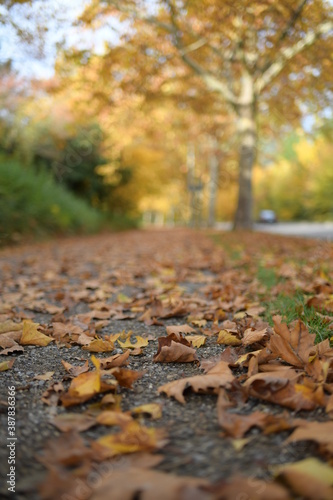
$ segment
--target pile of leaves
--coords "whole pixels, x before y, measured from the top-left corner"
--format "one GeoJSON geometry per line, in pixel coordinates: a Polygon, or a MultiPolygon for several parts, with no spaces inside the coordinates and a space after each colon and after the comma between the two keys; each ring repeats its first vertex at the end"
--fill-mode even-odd
{"type": "Polygon", "coordinates": [[[214,236],[222,246],[215,246],[207,236],[189,231],[176,231],[138,232],[65,241],[3,252],[0,321],[1,371],[12,371],[17,356],[27,356],[30,346],[47,350],[54,344],[61,352],[77,346],[90,355],[84,364],[74,364],[62,360],[62,372],[51,371],[34,376],[34,380],[51,381],[40,397],[46,408],[54,408],[50,422],[61,434],[48,442],[39,457],[49,474],[39,489],[42,499],[58,498],[63,494],[77,496],[78,480],[83,484],[79,498],[92,499],[155,498],[163,489],[165,498],[233,499],[242,494],[254,499],[265,498],[281,499],[298,498],[328,499],[333,497],[333,350],[330,345],[330,335],[333,331],[332,244],[245,233],[214,236]],[[216,395],[216,412],[220,430],[215,439],[231,440],[235,449],[244,450],[251,445],[253,428],[265,435],[288,432],[284,445],[301,441],[316,443],[315,456],[271,468],[267,480],[247,478],[244,470],[241,476],[221,477],[219,482],[169,474],[152,468],[160,466],[169,435],[158,423],[163,411],[168,414],[168,403],[151,402],[123,411],[121,396],[135,388],[135,382],[145,376],[145,371],[128,368],[132,360],[139,362],[152,345],[155,351],[150,363],[178,364],[180,376],[155,388],[158,394],[174,399],[186,409],[186,401],[192,391],[202,397],[216,395]],[[292,321],[275,310],[280,302],[295,304],[294,312],[298,317],[292,321]],[[140,322],[143,334],[137,335],[121,328],[121,322],[140,322]],[[107,470],[93,486],[87,482],[90,473],[102,464],[107,470]],[[245,413],[242,409],[249,400],[267,405],[263,409],[245,413]],[[86,439],[84,433],[93,427],[104,430],[96,439],[86,439]],[[180,372],[184,363],[193,365],[195,374],[185,378],[180,372]],[[209,348],[214,348],[214,356],[210,356],[209,348]]]}

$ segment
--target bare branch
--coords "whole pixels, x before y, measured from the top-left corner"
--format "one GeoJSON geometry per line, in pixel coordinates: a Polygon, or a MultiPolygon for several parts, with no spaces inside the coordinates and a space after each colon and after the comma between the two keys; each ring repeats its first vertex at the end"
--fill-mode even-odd
{"type": "Polygon", "coordinates": [[[290,47],[283,48],[278,56],[262,74],[257,80],[255,86],[255,90],[257,95],[261,93],[261,92],[284,68],[289,61],[308,47],[314,44],[319,37],[330,32],[333,28],[333,21],[327,21],[317,26],[316,29],[308,33],[300,40],[290,47]]]}

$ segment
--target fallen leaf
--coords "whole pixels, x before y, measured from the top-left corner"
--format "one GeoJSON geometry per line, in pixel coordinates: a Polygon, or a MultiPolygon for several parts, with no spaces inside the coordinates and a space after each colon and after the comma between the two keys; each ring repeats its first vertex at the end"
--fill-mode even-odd
{"type": "Polygon", "coordinates": [[[273,353],[277,355],[290,364],[297,367],[302,367],[308,363],[310,353],[314,348],[315,334],[310,334],[303,322],[299,320],[290,324],[290,328],[288,328],[287,324],[283,323],[281,316],[273,316],[274,326],[274,333],[270,338],[269,347],[273,353]]]}
{"type": "Polygon", "coordinates": [[[174,325],[166,326],[166,331],[168,335],[172,334],[173,333],[177,334],[184,333],[197,333],[197,331],[189,325],[188,324],[184,324],[182,325],[174,325]]]}
{"type": "Polygon", "coordinates": [[[271,468],[277,477],[282,478],[297,496],[311,500],[328,500],[333,498],[333,468],[316,458],[311,457],[300,461],[271,468]]]}
{"type": "Polygon", "coordinates": [[[43,374],[39,375],[38,375],[34,377],[34,380],[41,380],[46,381],[51,379],[55,372],[54,371],[50,371],[43,374]]]}
{"type": "Polygon", "coordinates": [[[42,395],[41,401],[50,406],[57,406],[60,399],[60,398],[65,391],[63,384],[60,382],[54,382],[42,395]]]}
{"type": "Polygon", "coordinates": [[[92,361],[97,365],[97,369],[90,372],[82,373],[73,379],[68,390],[65,394],[61,396],[61,402],[65,407],[75,405],[86,401],[90,399],[101,391],[101,382],[99,364],[96,359],[92,355],[92,361]]]}
{"type": "Polygon", "coordinates": [[[137,380],[142,377],[145,373],[145,371],[136,371],[128,369],[117,367],[112,370],[112,374],[117,380],[120,386],[128,388],[132,388],[132,384],[137,380]]]}
{"type": "Polygon", "coordinates": [[[47,346],[51,342],[55,340],[51,338],[38,331],[39,324],[28,321],[23,321],[23,328],[21,337],[19,343],[22,345],[26,345],[47,346]]]}
{"type": "Polygon", "coordinates": [[[226,330],[221,330],[219,333],[217,340],[217,344],[221,344],[233,346],[241,345],[243,343],[242,342],[235,334],[231,333],[226,330]]]}
{"type": "Polygon", "coordinates": [[[62,363],[67,372],[72,376],[75,377],[79,375],[88,371],[89,369],[89,363],[87,359],[84,364],[85,365],[79,366],[75,366],[63,360],[61,360],[62,363]]]}
{"type": "Polygon", "coordinates": [[[118,339],[117,341],[120,346],[124,349],[134,349],[138,348],[145,347],[148,345],[148,339],[144,339],[143,337],[139,336],[135,336],[137,342],[133,343],[131,341],[129,337],[125,342],[123,342],[118,339]]]}
{"type": "Polygon", "coordinates": [[[106,358],[101,358],[100,361],[100,365],[102,370],[106,370],[111,368],[116,367],[127,365],[129,361],[128,360],[130,353],[129,349],[123,353],[121,354],[116,354],[110,357],[106,358]]]}
{"type": "Polygon", "coordinates": [[[124,413],[119,411],[104,411],[98,415],[96,419],[97,423],[108,426],[117,426],[126,427],[129,423],[133,421],[132,417],[128,413],[124,413]]]}
{"type": "Polygon", "coordinates": [[[193,376],[173,381],[166,384],[158,388],[158,392],[167,394],[167,396],[174,398],[181,403],[185,404],[184,392],[187,388],[191,388],[194,392],[201,393],[217,393],[220,387],[228,387],[234,378],[232,374],[227,373],[223,374],[210,374],[193,376]]]}
{"type": "Polygon", "coordinates": [[[193,347],[198,348],[205,344],[206,340],[206,337],[203,335],[189,335],[185,336],[185,339],[191,343],[193,347]]]}
{"type": "Polygon", "coordinates": [[[159,429],[149,428],[139,425],[136,421],[131,421],[120,433],[103,436],[95,442],[98,446],[95,448],[101,450],[105,458],[123,454],[139,452],[140,451],[153,451],[160,448],[166,444],[164,433],[159,429]]]}
{"type": "Polygon", "coordinates": [[[233,413],[226,411],[220,411],[218,414],[218,420],[219,424],[222,428],[226,435],[236,438],[242,438],[251,428],[256,426],[261,428],[264,424],[267,416],[265,413],[258,411],[252,413],[248,415],[244,415],[233,413]]]}
{"type": "Polygon", "coordinates": [[[191,362],[198,361],[196,350],[192,346],[181,334],[173,333],[165,337],[158,337],[158,350],[153,359],[155,363],[156,362],[191,362]]]}
{"type": "Polygon", "coordinates": [[[98,339],[92,340],[89,344],[82,347],[83,350],[87,350],[91,352],[106,352],[113,351],[114,349],[114,344],[109,341],[99,338],[98,339]]]}
{"type": "Polygon", "coordinates": [[[257,342],[259,342],[268,337],[267,334],[267,328],[265,328],[261,330],[254,330],[251,328],[249,328],[245,330],[245,331],[242,338],[242,345],[247,346],[257,342]]]}
{"type": "Polygon", "coordinates": [[[84,443],[84,441],[80,435],[74,432],[67,432],[58,437],[48,441],[46,446],[43,451],[43,455],[39,456],[39,461],[48,467],[52,467],[61,465],[66,466],[73,466],[84,463],[92,457],[92,452],[84,443]]]}
{"type": "Polygon", "coordinates": [[[16,331],[21,331],[23,327],[23,324],[21,323],[16,323],[10,320],[6,320],[8,321],[0,322],[0,335],[6,333],[16,331]]]}
{"type": "Polygon", "coordinates": [[[158,419],[162,417],[162,405],[157,403],[148,403],[131,409],[130,412],[133,416],[142,415],[147,415],[153,419],[154,420],[158,419]]]}
{"type": "Polygon", "coordinates": [[[257,479],[253,477],[234,476],[227,481],[222,481],[207,488],[208,491],[212,491],[214,499],[233,500],[288,500],[292,500],[288,492],[284,487],[285,486],[276,483],[257,479]]]}
{"type": "MultiPolygon", "coordinates": [[[[210,500],[204,488],[208,486],[208,482],[205,479],[175,475],[153,470],[146,470],[138,468],[129,468],[131,469],[119,470],[115,469],[107,478],[102,481],[94,491],[90,500],[129,500],[141,497],[140,500],[154,500],[160,498],[164,500],[199,499],[210,500]]],[[[274,498],[271,500],[286,500],[274,498]]]]}
{"type": "Polygon", "coordinates": [[[64,413],[66,414],[61,414],[54,417],[50,422],[61,431],[66,432],[74,431],[81,432],[86,430],[96,425],[96,419],[88,415],[83,414],[79,413],[64,413]]]}
{"type": "Polygon", "coordinates": [[[15,360],[13,360],[15,359],[11,360],[0,362],[0,372],[5,371],[6,371],[12,368],[13,365],[15,360]]]}

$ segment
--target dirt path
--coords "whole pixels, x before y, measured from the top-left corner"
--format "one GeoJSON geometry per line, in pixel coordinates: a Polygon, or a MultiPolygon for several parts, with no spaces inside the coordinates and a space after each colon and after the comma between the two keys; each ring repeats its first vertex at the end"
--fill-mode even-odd
{"type": "MultiPolygon", "coordinates": [[[[6,443],[8,435],[8,408],[15,412],[14,470],[8,462],[11,447],[1,446],[1,496],[18,499],[151,499],[163,488],[163,498],[233,498],[333,498],[333,479],[322,481],[323,469],[313,478],[305,466],[296,473],[284,473],[274,482],[274,467],[312,457],[320,459],[319,466],[328,467],[333,455],[331,440],[316,442],[304,422],[331,422],[333,388],[332,352],[326,339],[315,349],[313,336],[300,323],[291,331],[276,318],[275,333],[264,317],[268,290],[253,273],[255,239],[245,237],[240,258],[234,260],[204,234],[185,230],[137,231],[86,238],[71,239],[3,251],[1,257],[0,341],[3,350],[0,362],[9,362],[9,366],[2,365],[0,407],[2,443],[6,443]],[[295,429],[308,431],[308,439],[285,442],[295,429]],[[15,481],[15,493],[9,490],[8,473],[15,481]],[[74,367],[83,366],[88,359],[88,366],[81,374],[74,367]],[[284,327],[294,340],[284,340],[284,327]],[[141,411],[133,409],[152,403],[141,411]],[[197,478],[177,480],[175,476],[197,478]]],[[[303,272],[284,260],[294,246],[293,242],[266,235],[264,257],[282,265],[282,283],[290,290],[300,286],[318,300],[323,293],[326,301],[332,292],[331,275],[307,270],[303,272]],[[277,244],[275,254],[270,246],[272,241],[277,244]]],[[[331,257],[332,247],[317,247],[314,259],[331,257]]],[[[240,252],[239,247],[226,235],[229,250],[240,252]]],[[[301,251],[314,256],[312,242],[301,251]]],[[[270,287],[269,292],[274,298],[279,291],[270,287]]]]}

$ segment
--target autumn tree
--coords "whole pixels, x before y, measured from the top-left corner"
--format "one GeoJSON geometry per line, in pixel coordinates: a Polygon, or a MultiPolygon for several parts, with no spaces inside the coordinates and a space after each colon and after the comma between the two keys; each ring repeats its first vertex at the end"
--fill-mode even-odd
{"type": "Polygon", "coordinates": [[[160,75],[163,81],[177,77],[181,71],[192,77],[192,87],[198,85],[213,93],[217,103],[222,103],[235,119],[239,140],[239,189],[235,228],[252,228],[252,172],[258,148],[258,137],[261,120],[267,118],[282,122],[299,120],[305,109],[314,112],[327,106],[331,99],[332,66],[330,62],[332,47],[333,10],[331,4],[324,0],[297,0],[265,1],[241,0],[234,1],[200,0],[159,0],[155,2],[144,0],[93,0],[80,19],[83,23],[93,25],[96,21],[100,24],[116,16],[127,24],[120,43],[133,54],[133,64],[127,79],[142,71],[141,91],[148,92],[152,76],[160,75]]]}

